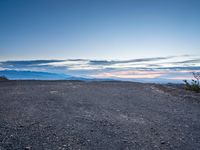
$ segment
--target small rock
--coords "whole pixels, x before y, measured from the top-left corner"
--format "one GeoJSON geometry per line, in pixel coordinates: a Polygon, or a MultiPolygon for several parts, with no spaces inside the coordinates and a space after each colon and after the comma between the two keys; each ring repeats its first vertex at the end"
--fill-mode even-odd
{"type": "Polygon", "coordinates": [[[165,141],[161,141],[161,144],[165,144],[166,142],[165,141]]]}
{"type": "Polygon", "coordinates": [[[31,148],[32,147],[29,146],[25,147],[25,150],[31,150],[31,148]]]}
{"type": "Polygon", "coordinates": [[[121,140],[125,143],[129,142],[126,140],[125,140],[121,140]]]}

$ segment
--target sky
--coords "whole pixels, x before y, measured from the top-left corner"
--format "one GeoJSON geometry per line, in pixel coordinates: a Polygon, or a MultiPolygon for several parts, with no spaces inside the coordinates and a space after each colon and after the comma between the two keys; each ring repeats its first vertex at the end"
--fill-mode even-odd
{"type": "MultiPolygon", "coordinates": [[[[195,71],[199,71],[200,61],[200,0],[0,0],[0,70],[10,69],[17,70],[45,71],[49,72],[64,73],[81,76],[98,77],[141,78],[148,70],[152,78],[159,78],[160,76],[154,72],[162,73],[163,68],[169,72],[175,70],[186,72],[195,71]],[[49,68],[39,65],[39,67],[27,67],[26,65],[18,67],[18,62],[25,60],[28,64],[34,60],[43,60],[49,68]],[[71,64],[76,63],[78,69],[71,71],[71,64]],[[5,65],[7,61],[13,61],[12,67],[5,65]],[[82,66],[87,65],[86,69],[82,66]],[[48,63],[45,61],[53,61],[48,63]]],[[[178,74],[175,78],[181,78],[178,74]]]]}

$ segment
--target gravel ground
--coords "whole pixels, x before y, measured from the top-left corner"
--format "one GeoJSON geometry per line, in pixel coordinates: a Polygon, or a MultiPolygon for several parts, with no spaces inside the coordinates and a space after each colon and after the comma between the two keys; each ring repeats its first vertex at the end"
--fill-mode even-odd
{"type": "Polygon", "coordinates": [[[200,95],[190,92],[185,91],[179,87],[168,85],[163,85],[147,84],[124,82],[89,82],[67,81],[6,81],[0,83],[0,150],[94,150],[163,150],[167,149],[186,150],[196,150],[200,149],[200,95]]]}

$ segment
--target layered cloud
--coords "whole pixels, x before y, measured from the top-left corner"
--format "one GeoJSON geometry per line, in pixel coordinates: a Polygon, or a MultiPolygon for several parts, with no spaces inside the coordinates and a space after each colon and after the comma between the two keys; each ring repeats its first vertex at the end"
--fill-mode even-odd
{"type": "Polygon", "coordinates": [[[192,77],[191,72],[200,72],[200,56],[180,55],[182,56],[154,57],[156,58],[146,58],[127,60],[97,60],[79,59],[57,60],[40,60],[18,61],[6,61],[0,62],[0,70],[6,70],[29,71],[40,71],[54,73],[61,73],[69,75],[82,77],[93,78],[107,78],[128,80],[132,80],[141,79],[145,80],[152,79],[159,79],[159,81],[163,80],[171,80],[173,81],[178,80],[189,79],[192,77]]]}

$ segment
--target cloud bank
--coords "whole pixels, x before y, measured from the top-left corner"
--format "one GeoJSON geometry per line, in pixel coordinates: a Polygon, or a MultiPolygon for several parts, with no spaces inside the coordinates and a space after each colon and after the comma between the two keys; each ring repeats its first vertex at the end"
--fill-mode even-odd
{"type": "Polygon", "coordinates": [[[200,56],[180,55],[182,56],[155,57],[153,58],[145,58],[126,60],[100,60],[78,59],[56,60],[38,60],[8,61],[4,61],[0,62],[0,70],[6,70],[29,71],[36,71],[54,73],[60,73],[68,75],[81,77],[92,78],[104,78],[117,79],[131,81],[170,81],[174,82],[179,81],[185,79],[192,79],[191,72],[200,72],[200,56]]]}

